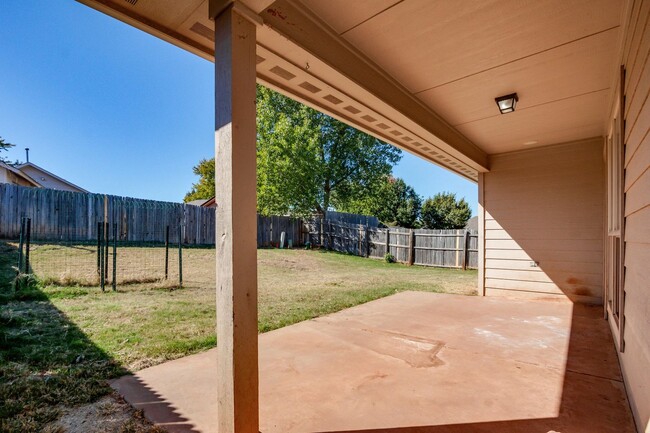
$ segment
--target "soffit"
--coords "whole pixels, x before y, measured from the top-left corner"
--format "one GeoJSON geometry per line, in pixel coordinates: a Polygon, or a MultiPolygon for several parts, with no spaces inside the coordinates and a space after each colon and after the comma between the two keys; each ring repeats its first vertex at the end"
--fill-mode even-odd
{"type": "Polygon", "coordinates": [[[579,131],[603,136],[609,99],[605,97],[582,97],[593,92],[609,93],[614,78],[624,2],[611,0],[557,0],[522,2],[518,0],[435,1],[427,0],[403,0],[384,8],[378,13],[372,10],[357,18],[352,26],[338,24],[349,19],[346,0],[302,0],[303,4],[320,17],[346,40],[487,153],[497,153],[521,149],[524,143],[535,142],[534,147],[572,140],[579,131]],[[504,115],[498,113],[494,98],[517,91],[520,99],[516,113],[504,115]],[[586,100],[597,106],[584,106],[586,100]]]}
{"type": "MultiPolygon", "coordinates": [[[[549,0],[542,2],[511,0],[470,0],[461,2],[441,0],[278,0],[268,7],[258,7],[266,25],[258,29],[258,77],[263,83],[387,141],[474,180],[478,171],[484,171],[480,153],[499,153],[523,148],[523,143],[535,142],[532,147],[552,144],[604,134],[605,118],[615,76],[620,34],[619,27],[625,2],[616,0],[549,0]],[[292,38],[284,11],[308,10],[312,21],[295,21],[297,35],[309,39],[309,32],[325,29],[358,54],[358,63],[364,63],[395,82],[394,89],[411,98],[422,115],[417,121],[386,103],[381,92],[369,92],[362,81],[349,79],[347,74],[324,61],[317,48],[308,50],[292,38]],[[426,114],[431,113],[431,123],[450,127],[446,137],[457,138],[466,150],[446,146],[427,129],[426,114]],[[493,98],[515,91],[520,96],[517,112],[506,115],[499,115],[493,98]]],[[[213,22],[208,19],[208,0],[78,0],[207,59],[213,60],[213,22]]],[[[268,0],[241,0],[254,6],[270,4],[268,0]]]]}

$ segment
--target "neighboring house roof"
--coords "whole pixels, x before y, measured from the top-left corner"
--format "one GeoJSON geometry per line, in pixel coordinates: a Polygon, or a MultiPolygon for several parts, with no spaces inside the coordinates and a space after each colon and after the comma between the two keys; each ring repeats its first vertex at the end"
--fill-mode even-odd
{"type": "Polygon", "coordinates": [[[476,215],[468,220],[466,224],[465,229],[470,230],[478,230],[478,218],[476,215]]]}
{"type": "Polygon", "coordinates": [[[205,207],[215,208],[216,204],[215,197],[213,197],[209,199],[203,199],[195,200],[185,203],[196,206],[205,207]]]}
{"type": "Polygon", "coordinates": [[[193,200],[186,203],[187,204],[197,206],[203,206],[205,202],[206,202],[210,199],[199,199],[197,200],[193,200]]]}
{"type": "Polygon", "coordinates": [[[27,162],[16,166],[16,168],[26,175],[25,171],[35,171],[45,176],[39,177],[31,176],[32,178],[39,186],[47,188],[52,188],[47,183],[47,177],[54,179],[60,183],[65,185],[68,187],[67,189],[80,192],[90,192],[54,174],[31,162],[27,162]]]}
{"type": "Polygon", "coordinates": [[[13,166],[0,161],[0,167],[10,172],[16,176],[21,178],[35,187],[39,187],[41,186],[38,182],[28,175],[20,170],[13,166]]]}

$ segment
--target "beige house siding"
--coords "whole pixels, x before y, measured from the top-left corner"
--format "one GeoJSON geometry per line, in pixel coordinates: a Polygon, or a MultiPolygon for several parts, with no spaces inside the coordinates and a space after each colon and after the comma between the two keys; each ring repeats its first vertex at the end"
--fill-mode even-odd
{"type": "Polygon", "coordinates": [[[482,175],[480,200],[483,213],[482,229],[485,233],[484,271],[482,284],[487,295],[568,297],[572,300],[591,303],[601,303],[603,290],[603,237],[604,181],[603,139],[598,138],[543,148],[490,156],[491,171],[482,175]]]}
{"type": "MultiPolygon", "coordinates": [[[[636,1],[633,5],[621,61],[626,67],[625,140],[625,265],[624,350],[620,356],[631,405],[640,431],[648,431],[650,416],[650,283],[648,277],[650,262],[650,103],[650,1],[636,1]]],[[[616,323],[610,319],[613,330],[617,333],[616,323]]]]}

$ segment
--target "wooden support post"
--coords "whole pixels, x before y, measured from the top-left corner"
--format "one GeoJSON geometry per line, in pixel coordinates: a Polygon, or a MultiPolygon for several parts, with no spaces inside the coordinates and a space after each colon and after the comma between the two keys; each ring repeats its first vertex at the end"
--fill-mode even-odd
{"type": "Polygon", "coordinates": [[[468,255],[468,247],[469,233],[466,229],[464,232],[463,242],[462,269],[465,270],[467,269],[468,255]]]}
{"type": "Polygon", "coordinates": [[[414,230],[410,229],[409,232],[408,253],[408,262],[409,266],[414,264],[415,256],[415,234],[414,230]]]}
{"type": "Polygon", "coordinates": [[[256,29],[255,18],[245,6],[236,2],[210,0],[210,15],[215,21],[215,119],[216,201],[218,205],[216,213],[217,323],[217,392],[218,432],[223,433],[259,433],[258,331],[257,298],[256,195],[256,29]]]}

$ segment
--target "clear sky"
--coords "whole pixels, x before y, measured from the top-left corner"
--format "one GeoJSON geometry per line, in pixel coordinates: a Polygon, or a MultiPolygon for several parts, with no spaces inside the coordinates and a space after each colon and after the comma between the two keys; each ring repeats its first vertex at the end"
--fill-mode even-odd
{"type": "MultiPolygon", "coordinates": [[[[180,201],[196,179],[191,169],[200,159],[213,156],[214,148],[213,65],[209,62],[89,8],[72,0],[46,1],[0,0],[0,136],[17,146],[6,155],[11,159],[24,159],[24,147],[30,147],[30,161],[90,191],[157,200],[180,201]]],[[[477,205],[477,188],[475,184],[405,152],[402,160],[394,170],[394,174],[413,186],[419,195],[426,197],[441,191],[450,191],[467,200],[475,213],[477,205]]]]}

